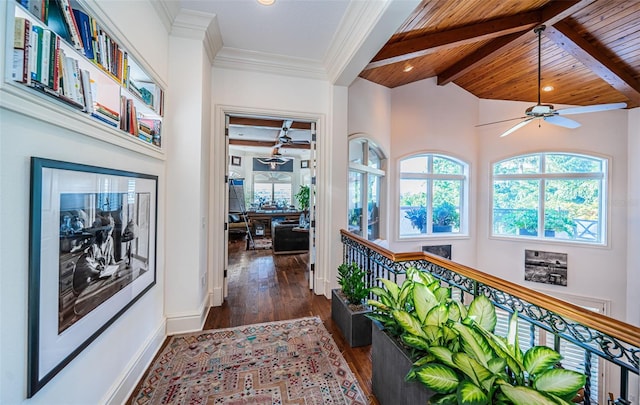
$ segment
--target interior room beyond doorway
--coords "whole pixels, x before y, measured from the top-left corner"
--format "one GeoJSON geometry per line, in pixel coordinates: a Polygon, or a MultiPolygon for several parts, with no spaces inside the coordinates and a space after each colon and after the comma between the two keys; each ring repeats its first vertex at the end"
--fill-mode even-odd
{"type": "MultiPolygon", "coordinates": [[[[227,266],[229,275],[242,270],[242,266],[256,265],[252,255],[270,256],[303,255],[294,260],[287,260],[287,266],[299,266],[305,271],[309,268],[313,234],[310,228],[310,199],[314,166],[312,162],[315,140],[312,134],[315,124],[308,122],[267,117],[228,116],[228,168],[229,188],[227,266]]],[[[227,287],[233,288],[232,282],[227,287]]]]}

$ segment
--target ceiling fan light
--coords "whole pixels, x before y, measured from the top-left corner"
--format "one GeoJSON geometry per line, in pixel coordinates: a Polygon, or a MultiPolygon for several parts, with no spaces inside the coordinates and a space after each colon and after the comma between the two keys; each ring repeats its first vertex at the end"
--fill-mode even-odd
{"type": "Polygon", "coordinates": [[[274,4],[275,2],[275,0],[257,0],[259,4],[266,6],[269,6],[274,4]]]}

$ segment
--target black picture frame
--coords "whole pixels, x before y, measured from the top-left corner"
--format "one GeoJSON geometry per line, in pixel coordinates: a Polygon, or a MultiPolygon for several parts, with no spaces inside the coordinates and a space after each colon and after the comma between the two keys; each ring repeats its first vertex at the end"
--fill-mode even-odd
{"type": "Polygon", "coordinates": [[[567,253],[542,251],[525,249],[525,257],[524,264],[525,272],[524,277],[526,281],[557,285],[563,286],[567,286],[568,272],[568,257],[567,253]]]}
{"type": "Polygon", "coordinates": [[[27,397],[31,397],[68,364],[119,317],[156,284],[156,248],[158,176],[60,161],[36,157],[31,157],[31,174],[28,321],[28,368],[27,397]]]}
{"type": "Polygon", "coordinates": [[[452,256],[452,245],[430,245],[426,246],[422,246],[422,251],[437,255],[447,259],[451,260],[452,256]]]}
{"type": "Polygon", "coordinates": [[[241,166],[241,157],[237,156],[231,156],[231,165],[234,166],[241,166]]]}

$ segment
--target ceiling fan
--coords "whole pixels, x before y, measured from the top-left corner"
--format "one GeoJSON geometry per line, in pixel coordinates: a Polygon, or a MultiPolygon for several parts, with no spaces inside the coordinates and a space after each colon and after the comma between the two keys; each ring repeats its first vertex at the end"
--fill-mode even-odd
{"type": "Polygon", "coordinates": [[[481,126],[519,119],[523,120],[500,135],[501,137],[505,137],[535,120],[543,120],[551,124],[571,129],[579,127],[580,123],[563,116],[568,115],[595,112],[626,108],[627,104],[623,102],[619,103],[603,104],[573,107],[557,110],[550,104],[541,104],[541,38],[542,32],[546,29],[545,25],[540,25],[533,30],[538,35],[538,68],[537,91],[537,104],[526,109],[525,116],[516,118],[479,125],[481,126]]]}
{"type": "MultiPolygon", "coordinates": [[[[278,143],[274,144],[274,148],[279,149],[279,148],[294,145],[308,145],[311,143],[307,140],[294,140],[287,134],[290,128],[285,125],[280,132],[278,139],[278,143]]],[[[290,126],[292,121],[286,121],[285,124],[289,123],[290,126]]]]}

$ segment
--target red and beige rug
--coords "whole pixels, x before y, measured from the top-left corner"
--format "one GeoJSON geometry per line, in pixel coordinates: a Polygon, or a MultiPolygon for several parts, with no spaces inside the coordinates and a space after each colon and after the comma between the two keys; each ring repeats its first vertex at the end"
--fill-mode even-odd
{"type": "Polygon", "coordinates": [[[263,405],[280,404],[341,404],[358,405],[366,403],[365,397],[349,367],[320,319],[316,317],[305,318],[198,332],[173,336],[152,365],[138,392],[134,394],[134,404],[259,404],[263,405]]]}

